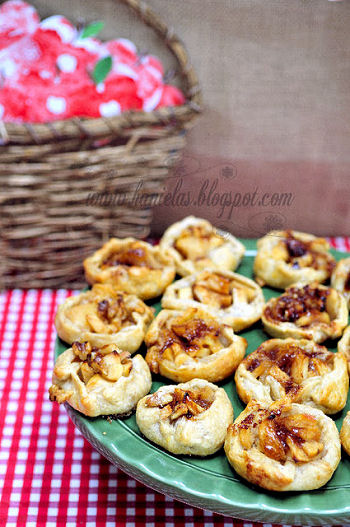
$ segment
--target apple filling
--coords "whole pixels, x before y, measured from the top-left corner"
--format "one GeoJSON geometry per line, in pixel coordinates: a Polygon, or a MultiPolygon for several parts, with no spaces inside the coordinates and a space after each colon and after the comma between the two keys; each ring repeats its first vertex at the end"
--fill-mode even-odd
{"type": "MultiPolygon", "coordinates": [[[[132,369],[133,364],[129,353],[125,351],[120,352],[116,351],[112,345],[107,345],[101,348],[92,347],[89,342],[79,342],[77,341],[72,344],[72,349],[75,356],[72,363],[79,363],[79,367],[75,371],[81,382],[85,384],[87,390],[92,390],[103,380],[115,383],[123,376],[128,377],[132,369]]],[[[72,391],[67,391],[56,385],[52,385],[49,389],[50,401],[56,401],[61,404],[68,400],[72,396],[72,391]]]]}
{"type": "Polygon", "coordinates": [[[328,289],[319,288],[316,286],[307,285],[303,287],[291,287],[287,289],[285,293],[276,299],[271,300],[265,309],[265,317],[274,321],[295,323],[299,327],[309,327],[320,323],[329,324],[335,317],[333,310],[333,303],[335,291],[328,289]]]}
{"type": "Polygon", "coordinates": [[[229,279],[217,272],[203,271],[198,277],[192,287],[192,294],[194,299],[202,303],[219,309],[226,308],[235,303],[241,303],[248,304],[252,302],[256,295],[256,291],[247,285],[243,285],[237,281],[229,279]]]}
{"type": "Polygon", "coordinates": [[[230,344],[222,333],[218,322],[214,319],[208,316],[197,318],[195,309],[189,309],[184,314],[169,320],[160,329],[157,341],[147,353],[147,361],[154,373],[159,373],[158,361],[169,360],[179,366],[187,362],[189,357],[193,359],[201,359],[209,356],[228,346],[230,344]]]}
{"type": "Polygon", "coordinates": [[[179,252],[184,259],[188,259],[196,261],[206,258],[208,254],[211,250],[223,245],[224,239],[220,236],[211,228],[201,225],[193,225],[195,226],[190,226],[183,230],[180,235],[176,240],[174,244],[175,249],[179,252]]]}
{"type": "Polygon", "coordinates": [[[208,272],[203,272],[193,285],[192,290],[193,298],[202,303],[217,308],[227,308],[232,304],[231,281],[227,278],[218,273],[208,272]]]}
{"type": "Polygon", "coordinates": [[[263,344],[254,352],[245,359],[246,369],[256,378],[265,383],[267,376],[272,377],[283,387],[286,394],[291,395],[296,393],[299,389],[300,384],[307,378],[326,374],[332,371],[334,360],[334,354],[330,353],[326,349],[315,345],[314,351],[308,351],[294,344],[281,344],[277,346],[268,347],[263,344]]]}
{"type": "Polygon", "coordinates": [[[140,302],[129,307],[124,295],[118,292],[117,294],[106,298],[99,296],[92,300],[83,299],[80,303],[74,305],[67,310],[67,317],[73,322],[81,320],[85,326],[89,328],[91,332],[112,334],[118,332],[124,327],[135,324],[133,313],[144,314],[145,308],[140,302]]]}
{"type": "Polygon", "coordinates": [[[150,269],[156,269],[161,267],[152,254],[146,250],[144,246],[137,241],[131,243],[128,247],[124,247],[119,250],[112,250],[109,255],[105,258],[101,264],[101,268],[103,269],[116,266],[131,267],[146,267],[150,269]]]}
{"type": "Polygon", "coordinates": [[[264,454],[268,457],[282,463],[291,460],[297,463],[306,463],[316,458],[323,450],[323,444],[321,441],[321,430],[316,420],[313,416],[306,414],[297,414],[285,415],[279,410],[275,412],[270,410],[258,415],[258,419],[255,419],[253,414],[248,415],[242,422],[237,425],[239,430],[239,438],[243,448],[249,449],[255,446],[264,454]]]}
{"type": "Polygon", "coordinates": [[[318,240],[304,241],[296,237],[289,231],[287,231],[286,236],[283,242],[286,250],[285,257],[286,262],[296,269],[307,267],[311,267],[315,269],[326,269],[330,275],[335,265],[335,262],[332,256],[326,252],[318,250],[318,240]]]}
{"type": "Polygon", "coordinates": [[[168,419],[172,422],[183,416],[190,419],[206,411],[212,404],[215,397],[214,392],[211,387],[194,388],[186,391],[176,387],[173,393],[161,394],[157,392],[149,397],[148,398],[145,403],[147,407],[157,407],[161,409],[161,419],[168,419]]]}

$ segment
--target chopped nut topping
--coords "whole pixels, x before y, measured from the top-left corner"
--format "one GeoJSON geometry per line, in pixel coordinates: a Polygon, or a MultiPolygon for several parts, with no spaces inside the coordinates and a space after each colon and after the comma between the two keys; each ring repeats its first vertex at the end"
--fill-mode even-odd
{"type": "Polygon", "coordinates": [[[110,323],[115,323],[119,322],[120,327],[123,326],[126,321],[132,321],[130,311],[127,307],[124,301],[124,297],[122,294],[118,294],[115,299],[105,299],[99,302],[97,307],[99,316],[104,320],[110,323]]]}
{"type": "Polygon", "coordinates": [[[306,327],[321,322],[330,323],[330,318],[327,312],[327,298],[330,294],[330,289],[322,289],[316,286],[307,285],[303,287],[289,287],[284,294],[270,302],[265,309],[265,317],[282,322],[292,322],[301,327],[306,327]]]}
{"type": "Polygon", "coordinates": [[[213,390],[209,386],[204,388],[196,388],[187,391],[177,388],[176,387],[173,393],[160,394],[156,392],[156,393],[148,397],[145,403],[147,407],[157,407],[161,409],[161,414],[163,419],[169,418],[171,422],[183,416],[189,419],[200,414],[209,408],[213,402],[215,397],[213,390]]]}
{"type": "Polygon", "coordinates": [[[91,345],[89,342],[85,342],[81,343],[81,342],[76,341],[72,343],[72,348],[74,353],[79,359],[83,361],[87,359],[92,350],[91,345]]]}

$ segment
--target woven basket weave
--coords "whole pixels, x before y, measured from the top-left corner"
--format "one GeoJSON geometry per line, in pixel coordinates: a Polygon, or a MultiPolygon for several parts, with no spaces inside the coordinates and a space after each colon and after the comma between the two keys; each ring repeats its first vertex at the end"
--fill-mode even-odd
{"type": "Polygon", "coordinates": [[[142,202],[142,196],[161,193],[169,170],[179,158],[185,142],[185,133],[201,110],[201,95],[196,75],[189,63],[188,56],[179,38],[140,0],[116,0],[130,7],[132,12],[153,29],[176,58],[183,92],[187,101],[181,106],[161,108],[152,112],[127,112],[112,118],[84,119],[77,118],[42,124],[17,124],[0,122],[1,147],[0,152],[0,288],[65,287],[79,288],[83,285],[82,260],[112,235],[120,237],[131,236],[142,238],[149,234],[152,211],[150,200],[142,202]],[[103,197],[112,196],[110,203],[96,199],[97,194],[103,197]],[[136,192],[138,200],[132,199],[136,192]]]}

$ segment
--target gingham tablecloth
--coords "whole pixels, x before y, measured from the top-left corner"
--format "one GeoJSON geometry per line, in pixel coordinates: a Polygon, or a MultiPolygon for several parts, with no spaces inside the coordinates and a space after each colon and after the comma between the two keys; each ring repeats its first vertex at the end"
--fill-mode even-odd
{"type": "MultiPolygon", "coordinates": [[[[1,397],[0,414],[0,484],[1,492],[0,515],[0,527],[17,525],[30,527],[53,526],[124,526],[128,527],[162,525],[170,527],[176,524],[187,527],[212,526],[252,525],[187,506],[153,491],[124,474],[96,452],[73,425],[63,408],[48,401],[48,390],[51,380],[55,334],[53,323],[57,307],[71,292],[66,290],[12,290],[0,294],[0,393],[1,397]]],[[[350,252],[350,239],[335,238],[330,241],[333,247],[350,252]]]]}

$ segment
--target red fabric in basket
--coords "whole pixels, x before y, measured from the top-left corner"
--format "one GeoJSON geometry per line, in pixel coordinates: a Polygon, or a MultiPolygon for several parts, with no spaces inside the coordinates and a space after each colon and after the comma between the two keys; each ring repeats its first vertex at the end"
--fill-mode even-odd
{"type": "MultiPolygon", "coordinates": [[[[53,360],[53,348],[56,335],[53,324],[56,308],[71,292],[66,290],[32,290],[25,292],[18,289],[0,293],[0,392],[1,396],[0,417],[0,484],[2,495],[0,506],[0,526],[48,527],[61,526],[73,527],[152,526],[171,527],[176,524],[188,527],[202,527],[242,525],[251,527],[259,524],[245,523],[187,506],[153,491],[118,470],[92,448],[70,421],[64,409],[48,400],[48,388],[50,384],[53,360]]],[[[332,246],[340,250],[350,252],[350,239],[336,238],[331,240],[332,246]]]]}

